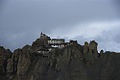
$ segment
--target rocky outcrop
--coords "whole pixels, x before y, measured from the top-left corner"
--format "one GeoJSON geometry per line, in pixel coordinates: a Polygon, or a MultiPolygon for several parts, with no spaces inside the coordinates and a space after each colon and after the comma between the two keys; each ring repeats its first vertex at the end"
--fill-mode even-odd
{"type": "Polygon", "coordinates": [[[30,52],[28,51],[23,51],[23,54],[20,54],[17,66],[17,76],[19,80],[24,80],[25,76],[23,75],[26,75],[31,63],[31,61],[30,52]]]}
{"type": "Polygon", "coordinates": [[[11,73],[14,72],[14,67],[13,66],[14,64],[12,59],[8,59],[7,62],[7,68],[6,66],[7,73],[11,73]]]}
{"type": "Polygon", "coordinates": [[[2,74],[6,72],[7,61],[11,56],[12,55],[10,50],[8,49],[3,48],[5,47],[0,46],[0,74],[2,74]]]}
{"type": "Polygon", "coordinates": [[[13,53],[8,49],[6,49],[1,46],[0,49],[0,80],[120,80],[119,73],[120,75],[120,64],[119,59],[120,61],[120,55],[119,53],[111,52],[104,52],[102,49],[99,54],[97,48],[98,44],[94,41],[89,42],[91,43],[86,42],[82,45],[78,44],[77,41],[72,41],[66,45],[62,48],[55,48],[45,54],[40,53],[39,54],[37,50],[48,47],[47,40],[51,39],[43,34],[42,34],[41,38],[37,39],[32,45],[26,45],[21,49],[16,49],[13,53]]]}

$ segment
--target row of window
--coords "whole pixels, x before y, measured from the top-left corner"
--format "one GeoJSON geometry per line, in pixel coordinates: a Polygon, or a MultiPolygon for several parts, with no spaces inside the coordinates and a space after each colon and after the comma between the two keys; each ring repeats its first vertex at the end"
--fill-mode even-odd
{"type": "Polygon", "coordinates": [[[64,41],[60,41],[54,40],[50,40],[49,39],[48,44],[59,44],[64,43],[64,41]]]}

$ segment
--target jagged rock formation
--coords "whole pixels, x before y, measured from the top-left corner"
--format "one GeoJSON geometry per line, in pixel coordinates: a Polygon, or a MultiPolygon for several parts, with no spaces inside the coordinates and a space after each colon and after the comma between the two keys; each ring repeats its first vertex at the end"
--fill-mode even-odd
{"type": "Polygon", "coordinates": [[[21,49],[16,49],[13,53],[8,49],[6,49],[1,46],[0,49],[0,80],[120,80],[120,75],[119,77],[120,71],[120,64],[119,59],[120,61],[120,55],[119,53],[111,52],[104,52],[102,49],[99,54],[97,50],[97,45],[98,45],[95,41],[91,41],[90,43],[87,42],[83,45],[78,44],[76,41],[70,41],[70,43],[69,43],[62,48],[56,48],[56,47],[46,53],[41,52],[37,51],[45,48],[49,50],[50,45],[47,44],[47,40],[50,40],[50,37],[44,37],[43,33],[42,36],[34,42],[33,42],[32,46],[28,45],[25,46],[21,49]]]}

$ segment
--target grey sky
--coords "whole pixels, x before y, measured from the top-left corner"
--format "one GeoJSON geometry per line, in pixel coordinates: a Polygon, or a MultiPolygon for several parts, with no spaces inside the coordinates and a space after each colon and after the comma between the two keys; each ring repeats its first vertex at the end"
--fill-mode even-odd
{"type": "Polygon", "coordinates": [[[120,23],[119,8],[120,10],[119,4],[120,4],[119,0],[0,0],[0,45],[2,45],[13,50],[13,49],[17,48],[22,47],[26,44],[31,44],[35,39],[39,37],[40,32],[43,32],[53,37],[57,37],[69,39],[78,39],[79,43],[83,44],[84,41],[89,41],[95,39],[99,44],[99,49],[101,49],[113,51],[120,51],[119,46],[120,48],[120,41],[119,37],[120,31],[119,33],[120,27],[120,23]]]}

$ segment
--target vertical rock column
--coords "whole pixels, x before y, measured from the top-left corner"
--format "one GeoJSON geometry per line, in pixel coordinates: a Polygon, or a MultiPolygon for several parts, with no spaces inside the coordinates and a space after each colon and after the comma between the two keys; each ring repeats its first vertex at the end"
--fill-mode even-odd
{"type": "Polygon", "coordinates": [[[88,62],[88,53],[89,51],[88,42],[85,42],[83,48],[83,53],[85,62],[88,62]]]}
{"type": "Polygon", "coordinates": [[[30,68],[31,60],[29,51],[23,51],[23,54],[20,54],[17,67],[17,76],[19,80],[26,80],[27,76],[25,76],[27,71],[28,71],[29,66],[30,68]]]}
{"type": "Polygon", "coordinates": [[[89,45],[89,60],[92,64],[95,63],[95,62],[98,58],[98,54],[97,47],[98,44],[94,41],[91,41],[89,45]]]}

